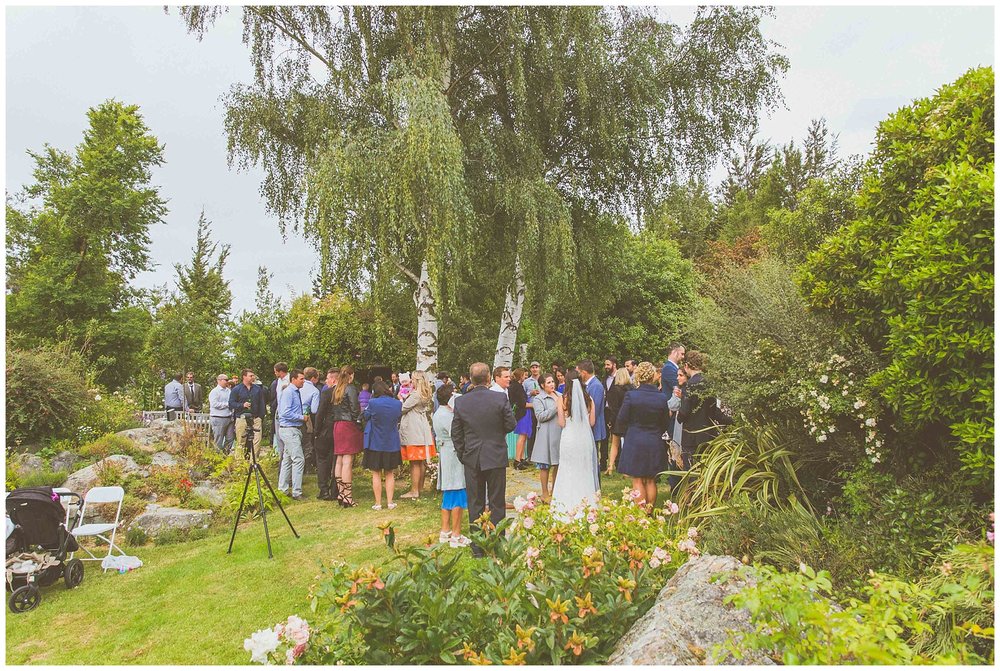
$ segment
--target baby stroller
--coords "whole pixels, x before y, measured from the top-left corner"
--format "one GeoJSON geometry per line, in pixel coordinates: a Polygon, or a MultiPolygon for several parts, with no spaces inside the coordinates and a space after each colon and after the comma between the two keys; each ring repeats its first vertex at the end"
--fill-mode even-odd
{"type": "Polygon", "coordinates": [[[82,498],[76,493],[55,493],[51,487],[30,487],[13,490],[6,498],[6,512],[15,526],[6,541],[6,586],[12,592],[7,605],[13,613],[27,612],[37,607],[41,600],[39,586],[49,586],[63,576],[67,588],[74,588],[82,582],[84,575],[84,564],[78,559],[67,559],[68,554],[79,549],[78,543],[67,527],[67,514],[59,497],[75,498],[78,505],[82,498]]]}

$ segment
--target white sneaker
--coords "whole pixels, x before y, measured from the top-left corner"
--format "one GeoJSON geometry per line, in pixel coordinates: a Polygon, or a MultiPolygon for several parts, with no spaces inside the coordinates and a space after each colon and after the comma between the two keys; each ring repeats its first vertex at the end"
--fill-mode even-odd
{"type": "Polygon", "coordinates": [[[453,537],[448,545],[453,548],[459,548],[468,547],[471,543],[471,539],[461,534],[458,538],[453,537]]]}
{"type": "Polygon", "coordinates": [[[443,543],[451,541],[451,533],[443,531],[439,533],[439,543],[443,543]]]}

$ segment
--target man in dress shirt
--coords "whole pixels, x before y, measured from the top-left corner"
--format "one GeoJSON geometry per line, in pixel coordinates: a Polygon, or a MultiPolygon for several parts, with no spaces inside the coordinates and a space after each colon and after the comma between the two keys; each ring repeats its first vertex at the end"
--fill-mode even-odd
{"type": "MultiPolygon", "coordinates": [[[[167,411],[181,412],[186,411],[188,407],[181,382],[182,374],[176,373],[170,382],[165,385],[164,390],[164,406],[167,411]]],[[[173,419],[169,413],[168,418],[173,419]]]]}
{"type": "Polygon", "coordinates": [[[670,349],[667,360],[664,364],[661,371],[661,391],[669,397],[673,394],[674,387],[677,386],[678,377],[677,374],[685,353],[685,347],[679,343],[674,343],[670,345],[670,349]]]}
{"type": "Polygon", "coordinates": [[[217,385],[209,394],[209,405],[210,423],[213,440],[218,449],[227,455],[231,451],[235,434],[231,431],[233,423],[232,412],[229,407],[229,400],[231,392],[229,385],[229,377],[225,374],[219,374],[217,378],[217,385]]]}
{"type": "Polygon", "coordinates": [[[625,367],[629,374],[631,384],[634,384],[634,375],[637,364],[636,359],[627,359],[624,364],[625,367]]]}
{"type": "Polygon", "coordinates": [[[318,387],[319,371],[313,367],[306,367],[303,371],[305,380],[300,392],[303,408],[309,410],[310,421],[305,422],[303,436],[303,453],[305,461],[305,468],[310,470],[315,467],[314,454],[314,445],[316,426],[316,414],[318,410],[320,397],[320,391],[318,387]]]}
{"type": "Polygon", "coordinates": [[[274,365],[273,371],[276,379],[271,383],[268,396],[268,400],[273,420],[273,446],[276,451],[280,465],[282,458],[283,445],[279,430],[278,417],[278,409],[282,392],[289,386],[288,365],[283,362],[279,362],[274,365]]]}
{"type": "Polygon", "coordinates": [[[508,397],[508,391],[511,381],[511,372],[509,368],[505,366],[498,366],[493,369],[492,375],[494,380],[489,388],[490,390],[502,393],[508,397]]]}
{"type": "Polygon", "coordinates": [[[193,372],[188,371],[186,375],[186,382],[184,385],[184,390],[185,398],[189,411],[194,412],[201,412],[203,401],[203,393],[202,386],[194,381],[195,377],[193,372]]]}
{"type": "Polygon", "coordinates": [[[598,452],[599,459],[595,462],[597,469],[594,475],[595,485],[599,491],[599,473],[607,469],[608,453],[607,427],[605,423],[605,388],[596,377],[593,361],[586,359],[577,363],[577,369],[584,384],[594,403],[596,419],[592,429],[598,452]]]}
{"type": "Polygon", "coordinates": [[[393,398],[398,398],[398,396],[401,386],[398,373],[392,371],[391,376],[391,382],[390,386],[392,391],[393,398]]]}
{"type": "Polygon", "coordinates": [[[305,380],[303,371],[294,368],[288,375],[289,384],[285,390],[279,393],[278,411],[276,417],[278,424],[278,430],[283,447],[279,473],[279,488],[295,500],[302,499],[302,484],[304,468],[304,459],[302,447],[302,431],[305,418],[300,392],[305,380]]]}
{"type": "Polygon", "coordinates": [[[260,447],[262,422],[266,412],[262,385],[253,383],[255,376],[252,370],[247,368],[242,370],[241,375],[242,382],[234,387],[230,392],[229,405],[235,420],[236,455],[242,455],[245,436],[248,429],[246,420],[242,417],[246,413],[252,414],[253,446],[256,455],[260,447]]]}

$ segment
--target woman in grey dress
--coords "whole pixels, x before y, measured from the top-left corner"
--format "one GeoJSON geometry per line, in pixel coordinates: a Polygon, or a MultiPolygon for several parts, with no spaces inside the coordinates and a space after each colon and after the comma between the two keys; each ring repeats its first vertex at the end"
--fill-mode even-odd
{"type": "Polygon", "coordinates": [[[554,483],[559,462],[559,447],[562,429],[556,420],[558,406],[562,398],[555,390],[555,377],[550,373],[545,373],[540,377],[541,391],[533,400],[534,411],[538,424],[532,456],[532,461],[538,465],[543,501],[549,501],[550,485],[554,487],[554,483]]]}
{"type": "Polygon", "coordinates": [[[461,532],[463,511],[468,507],[464,466],[458,459],[451,436],[451,429],[454,416],[454,387],[450,384],[445,384],[435,392],[439,405],[433,416],[433,426],[440,457],[438,479],[438,488],[443,491],[441,511],[441,529],[439,535],[439,543],[447,542],[454,548],[467,546],[472,542],[461,532]]]}

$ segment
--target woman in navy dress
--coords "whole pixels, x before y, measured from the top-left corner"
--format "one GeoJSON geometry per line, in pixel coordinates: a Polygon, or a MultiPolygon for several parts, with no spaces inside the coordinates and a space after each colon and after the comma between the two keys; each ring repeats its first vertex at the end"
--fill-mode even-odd
{"type": "Polygon", "coordinates": [[[667,428],[669,412],[667,404],[668,398],[656,386],[657,371],[650,362],[641,362],[635,372],[636,388],[627,390],[612,432],[623,437],[618,471],[631,477],[633,482],[633,489],[640,494],[640,501],[650,506],[655,506],[657,494],[656,478],[659,473],[668,470],[667,448],[662,437],[667,428]]]}

